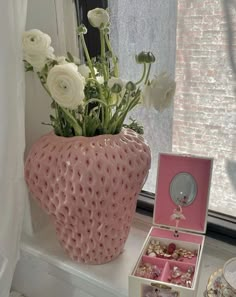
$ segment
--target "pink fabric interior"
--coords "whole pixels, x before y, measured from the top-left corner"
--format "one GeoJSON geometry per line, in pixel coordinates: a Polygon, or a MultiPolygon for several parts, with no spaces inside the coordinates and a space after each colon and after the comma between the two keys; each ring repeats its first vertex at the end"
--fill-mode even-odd
{"type": "Polygon", "coordinates": [[[203,236],[189,233],[185,233],[179,232],[179,236],[178,238],[174,237],[174,233],[172,230],[160,229],[161,228],[154,227],[151,232],[150,235],[150,236],[160,238],[165,238],[178,240],[195,243],[198,244],[202,244],[203,240],[203,236]]]}
{"type": "Polygon", "coordinates": [[[187,220],[181,220],[178,227],[188,230],[195,230],[199,232],[205,232],[205,223],[208,204],[208,193],[210,184],[212,160],[193,157],[189,157],[176,155],[160,154],[159,161],[158,176],[156,186],[156,204],[154,216],[154,220],[155,224],[171,226],[175,227],[175,220],[171,220],[171,216],[176,206],[170,196],[169,188],[172,180],[176,174],[183,172],[189,173],[193,176],[197,183],[197,194],[195,200],[191,205],[183,207],[183,213],[187,220]]]}
{"type": "Polygon", "coordinates": [[[152,265],[156,265],[160,268],[163,269],[167,261],[166,259],[162,259],[154,257],[150,257],[145,255],[143,256],[142,257],[142,262],[145,263],[150,263],[152,265]]]}
{"type": "Polygon", "coordinates": [[[145,263],[149,263],[152,265],[157,265],[161,270],[160,280],[166,282],[168,282],[168,277],[169,277],[174,266],[176,266],[180,268],[182,272],[186,272],[190,265],[191,266],[195,267],[195,264],[191,263],[192,262],[186,263],[180,262],[171,260],[161,259],[153,257],[146,256],[142,256],[142,258],[141,262],[145,263]]]}
{"type": "MultiPolygon", "coordinates": [[[[171,274],[171,270],[172,270],[174,266],[176,266],[184,273],[186,273],[190,265],[186,263],[176,262],[172,261],[174,262],[169,261],[166,265],[164,270],[163,271],[162,278],[160,279],[164,282],[165,282],[169,283],[168,278],[171,274]]],[[[195,265],[190,264],[192,265],[195,269],[195,265]]]]}

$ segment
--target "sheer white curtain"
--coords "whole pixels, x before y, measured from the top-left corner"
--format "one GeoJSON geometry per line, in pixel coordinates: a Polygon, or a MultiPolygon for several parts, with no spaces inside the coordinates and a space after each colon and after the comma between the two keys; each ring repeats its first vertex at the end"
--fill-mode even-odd
{"type": "Polygon", "coordinates": [[[21,36],[25,26],[26,16],[27,0],[9,0],[5,1],[0,1],[0,37],[1,41],[0,54],[0,297],[8,297],[14,271],[18,256],[19,242],[23,219],[26,191],[23,174],[23,156],[25,143],[24,120],[24,103],[25,99],[24,92],[24,71],[22,63],[21,40],[21,36]]]}

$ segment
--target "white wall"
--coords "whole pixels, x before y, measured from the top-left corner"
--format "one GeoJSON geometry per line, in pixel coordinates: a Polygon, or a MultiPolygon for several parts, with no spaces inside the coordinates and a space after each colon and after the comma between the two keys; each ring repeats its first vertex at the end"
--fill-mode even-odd
{"type": "MultiPolygon", "coordinates": [[[[46,33],[51,36],[53,47],[57,56],[64,55],[68,49],[71,53],[78,56],[77,38],[75,33],[76,29],[75,20],[73,12],[73,0],[62,1],[64,0],[30,0],[28,3],[26,30],[34,29],[38,29],[46,33]]],[[[50,107],[51,100],[42,87],[35,73],[29,72],[26,75],[26,120],[26,149],[25,153],[26,157],[32,144],[41,136],[51,130],[50,126],[42,125],[42,122],[49,123],[50,107]]],[[[24,231],[31,234],[34,229],[35,232],[39,230],[43,227],[48,224],[48,218],[37,205],[31,198],[26,213],[24,231]]]]}

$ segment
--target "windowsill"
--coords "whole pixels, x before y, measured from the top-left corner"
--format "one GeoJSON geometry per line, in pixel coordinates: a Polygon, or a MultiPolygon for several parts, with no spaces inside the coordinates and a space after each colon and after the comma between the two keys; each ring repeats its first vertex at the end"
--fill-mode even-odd
{"type": "MultiPolygon", "coordinates": [[[[79,292],[83,292],[82,296],[124,297],[128,297],[128,276],[136,262],[150,226],[151,221],[148,217],[144,223],[142,215],[137,215],[135,219],[125,246],[124,252],[115,260],[103,265],[93,265],[77,264],[68,258],[58,243],[54,232],[51,226],[43,230],[34,237],[23,236],[21,248],[21,258],[17,266],[13,282],[13,288],[24,293],[29,297],[34,297],[39,296],[36,291],[38,286],[43,296],[47,296],[42,293],[43,289],[43,276],[46,275],[60,280],[60,282],[64,282],[72,287],[79,292]],[[27,277],[28,272],[31,278],[27,284],[22,285],[23,280],[27,277]]],[[[217,240],[207,237],[203,257],[203,263],[200,274],[200,282],[198,296],[202,296],[206,286],[210,274],[218,268],[222,267],[225,261],[235,256],[236,252],[233,246],[217,240]]],[[[50,297],[55,295],[50,291],[50,297]]],[[[66,296],[65,293],[57,297],[66,296]]],[[[78,296],[75,294],[69,293],[73,296],[78,296]]],[[[54,290],[51,286],[50,290],[54,290]]]]}

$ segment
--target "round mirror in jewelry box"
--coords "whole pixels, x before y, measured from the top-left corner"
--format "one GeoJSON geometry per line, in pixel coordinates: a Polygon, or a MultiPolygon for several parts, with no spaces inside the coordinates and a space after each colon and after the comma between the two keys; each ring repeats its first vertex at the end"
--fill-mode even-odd
{"type": "Polygon", "coordinates": [[[153,226],[149,232],[141,250],[140,255],[129,277],[129,297],[193,297],[197,297],[197,292],[202,255],[204,245],[208,205],[212,171],[213,163],[213,159],[187,155],[168,154],[160,153],[159,157],[156,187],[155,205],[153,219],[153,226]]]}

